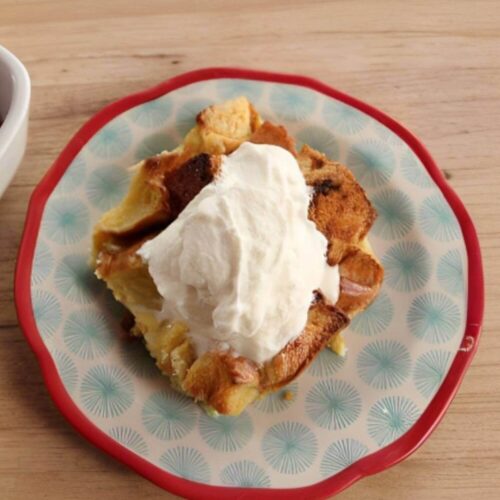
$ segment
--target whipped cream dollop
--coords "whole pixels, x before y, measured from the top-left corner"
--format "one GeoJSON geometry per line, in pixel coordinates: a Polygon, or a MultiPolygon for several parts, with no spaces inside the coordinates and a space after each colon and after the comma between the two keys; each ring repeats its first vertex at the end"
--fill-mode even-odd
{"type": "Polygon", "coordinates": [[[220,171],[215,181],[204,187],[180,214],[178,218],[162,232],[139,249],[138,254],[146,261],[155,284],[164,301],[161,316],[170,320],[180,320],[186,323],[198,355],[211,349],[229,349],[258,363],[268,360],[299,335],[305,326],[314,291],[320,289],[331,303],[337,302],[339,291],[339,268],[326,265],[327,240],[308,217],[310,194],[295,157],[286,150],[278,146],[243,143],[234,153],[223,157],[220,171]]]}

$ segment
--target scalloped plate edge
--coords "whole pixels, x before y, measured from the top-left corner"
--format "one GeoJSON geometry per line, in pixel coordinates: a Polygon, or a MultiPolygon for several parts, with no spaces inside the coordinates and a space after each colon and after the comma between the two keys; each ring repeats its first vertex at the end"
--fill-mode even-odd
{"type": "Polygon", "coordinates": [[[426,440],[441,420],[457,391],[478,347],[484,308],[484,284],[480,246],[473,223],[460,199],[448,184],[424,145],[409,131],[393,119],[370,105],[309,77],[236,68],[205,68],[182,74],[151,88],[122,98],[105,107],[88,120],[72,138],[35,189],[30,200],[15,271],[15,302],[20,325],[40,364],[45,383],[54,402],[66,419],[89,441],[157,485],[176,494],[191,498],[253,498],[257,495],[261,498],[323,498],[340,492],[361,478],[384,470],[406,458],[426,440]],[[54,362],[36,327],[29,290],[34,253],[44,206],[49,196],[74,158],[86,143],[108,122],[128,109],[166,94],[174,90],[196,82],[219,78],[235,78],[297,85],[306,87],[341,101],[360,110],[386,126],[405,141],[422,162],[454,212],[461,226],[468,257],[468,289],[467,320],[462,342],[448,373],[430,404],[410,430],[390,445],[357,461],[336,475],[309,486],[291,489],[253,489],[213,486],[194,482],[172,475],[147,461],[118,443],[103,432],[79,410],[66,390],[59,376],[54,362]]]}

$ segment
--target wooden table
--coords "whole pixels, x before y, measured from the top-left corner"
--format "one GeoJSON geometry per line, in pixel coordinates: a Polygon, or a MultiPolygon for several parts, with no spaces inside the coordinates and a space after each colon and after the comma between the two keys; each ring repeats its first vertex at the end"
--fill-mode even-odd
{"type": "Polygon", "coordinates": [[[103,1],[67,2],[63,0],[0,0],[0,42],[24,60],[33,82],[29,146],[23,164],[0,204],[0,497],[5,500],[29,499],[97,499],[173,498],[86,443],[64,420],[49,399],[36,362],[17,325],[13,301],[13,272],[28,199],[34,187],[73,133],[91,115],[111,101],[182,72],[209,65],[235,65],[311,75],[371,103],[403,122],[424,141],[473,216],[483,248],[488,300],[482,344],[459,393],[443,421],[430,440],[407,461],[385,472],[364,480],[339,496],[344,499],[412,499],[499,498],[500,478],[500,218],[500,7],[497,1],[381,1],[293,2],[286,0],[246,0],[235,10],[231,1],[103,1]]]}

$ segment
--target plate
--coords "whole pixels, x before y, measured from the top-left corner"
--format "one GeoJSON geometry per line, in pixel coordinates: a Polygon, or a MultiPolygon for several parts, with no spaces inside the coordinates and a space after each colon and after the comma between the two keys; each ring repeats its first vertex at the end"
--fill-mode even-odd
{"type": "Polygon", "coordinates": [[[380,111],[314,80],[303,77],[217,67],[188,73],[111,104],[88,121],[70,142],[32,195],[16,272],[16,300],[21,326],[39,359],[45,379],[54,401],[72,424],[92,442],[165,489],[186,497],[251,498],[314,498],[336,493],[361,477],[385,469],[413,452],[436,426],[455,393],[477,347],[483,308],[483,281],[478,241],[470,218],[421,143],[412,134],[380,111]],[[88,268],[91,229],[102,213],[117,203],[127,190],[130,164],[178,144],[203,107],[240,95],[246,95],[266,119],[284,124],[300,144],[305,143],[350,166],[380,214],[369,237],[387,272],[382,290],[372,306],[353,320],[346,334],[348,353],[344,359],[324,350],[302,376],[286,388],[294,398],[284,398],[282,390],[249,407],[240,417],[210,418],[190,400],[172,391],[140,344],[127,341],[120,325],[123,311],[88,268]]]}

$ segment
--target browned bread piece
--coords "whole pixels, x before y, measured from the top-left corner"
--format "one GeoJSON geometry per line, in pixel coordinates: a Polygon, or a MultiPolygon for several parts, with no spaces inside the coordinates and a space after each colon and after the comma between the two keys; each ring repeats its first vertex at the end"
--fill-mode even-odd
{"type": "Polygon", "coordinates": [[[219,170],[220,166],[220,157],[203,153],[192,157],[185,154],[169,153],[155,156],[141,163],[138,171],[132,181],[128,194],[118,206],[105,214],[94,228],[93,245],[95,259],[101,250],[115,247],[126,248],[147,233],[166,227],[184,208],[204,186],[211,182],[219,170]]]}
{"type": "Polygon", "coordinates": [[[261,385],[264,390],[274,390],[289,383],[301,373],[334,336],[340,333],[349,323],[349,319],[346,314],[337,307],[327,303],[323,296],[317,292],[315,300],[309,309],[307,323],[300,336],[290,343],[269,362],[264,365],[261,385]]]}
{"type": "Polygon", "coordinates": [[[167,174],[164,180],[167,202],[169,210],[169,221],[174,220],[193,198],[207,185],[215,178],[220,169],[221,157],[217,155],[209,155],[205,153],[201,153],[191,158],[183,164],[177,169],[167,174]]]}
{"type": "Polygon", "coordinates": [[[340,292],[339,299],[336,306],[350,316],[365,309],[375,298],[378,294],[383,280],[384,271],[378,260],[371,254],[366,252],[360,248],[353,247],[347,251],[339,265],[340,277],[340,292]]]}
{"type": "Polygon", "coordinates": [[[116,299],[127,307],[133,312],[140,307],[152,310],[161,310],[162,299],[145,265],[136,252],[146,240],[152,238],[153,234],[128,246],[108,248],[100,251],[97,258],[95,272],[98,277],[104,280],[116,299]]]}
{"type": "Polygon", "coordinates": [[[169,377],[174,387],[222,413],[232,415],[238,414],[253,400],[290,382],[308,365],[326,344],[335,345],[339,343],[340,333],[353,315],[367,306],[377,294],[384,272],[364,239],[376,215],[364,192],[348,169],[306,146],[297,154],[293,140],[284,127],[261,121],[252,106],[243,98],[205,109],[198,115],[197,125],[186,137],[183,144],[172,153],[164,153],[140,163],[129,193],[120,206],[107,213],[96,227],[94,239],[96,274],[105,281],[117,299],[133,312],[136,320],[134,331],[143,336],[147,347],[162,372],[169,377]],[[145,265],[135,253],[145,240],[153,237],[173,220],[197,193],[216,176],[220,166],[220,154],[230,153],[245,140],[282,146],[296,156],[306,181],[314,189],[309,215],[329,240],[329,264],[339,264],[341,278],[340,299],[334,307],[319,294],[309,310],[307,325],[299,336],[268,362],[260,366],[245,358],[219,352],[208,352],[197,358],[187,335],[187,327],[179,323],[159,322],[153,312],[161,307],[161,299],[145,265]]]}
{"type": "Polygon", "coordinates": [[[170,216],[170,211],[166,192],[165,181],[166,175],[180,167],[191,156],[183,153],[169,153],[165,152],[143,161],[134,167],[136,171],[127,194],[120,204],[104,214],[94,229],[94,234],[103,233],[124,236],[140,232],[149,227],[167,222],[170,216]]]}
{"type": "Polygon", "coordinates": [[[309,309],[307,325],[299,336],[269,361],[260,366],[243,357],[235,357],[228,353],[209,352],[197,359],[189,369],[181,386],[182,390],[197,400],[202,401],[220,413],[232,415],[238,414],[253,400],[286,385],[300,374],[310,363],[329,340],[349,323],[348,317],[337,308],[327,303],[319,292],[316,299],[309,309]]]}
{"type": "Polygon", "coordinates": [[[331,161],[323,154],[305,145],[298,155],[298,161],[307,184],[313,188],[313,196],[309,212],[310,219],[314,221],[319,230],[323,233],[329,242],[328,261],[330,265],[338,264],[347,250],[352,246],[359,245],[366,236],[376,217],[376,213],[364,191],[348,168],[337,162],[331,161]]]}
{"type": "Polygon", "coordinates": [[[329,241],[329,263],[333,265],[337,264],[352,245],[357,245],[365,238],[376,217],[376,212],[362,189],[349,169],[340,163],[330,160],[323,154],[306,145],[297,153],[294,140],[288,133],[285,127],[265,121],[250,138],[250,142],[261,144],[273,144],[286,149],[298,158],[298,162],[307,184],[313,188],[313,196],[308,217],[313,220],[329,241]]]}
{"type": "Polygon", "coordinates": [[[266,144],[279,146],[287,150],[296,157],[297,155],[294,139],[289,135],[285,127],[281,125],[276,125],[269,122],[265,121],[252,135],[248,141],[257,144],[266,144]]]}
{"type": "Polygon", "coordinates": [[[250,136],[261,126],[262,120],[250,102],[244,97],[237,98],[220,104],[210,106],[201,111],[196,118],[196,126],[187,135],[183,143],[184,149],[194,154],[203,152],[209,154],[228,154],[235,150],[242,142],[249,140],[250,136]]]}
{"type": "Polygon", "coordinates": [[[94,229],[92,259],[94,265],[98,253],[105,243],[115,243],[116,238],[144,233],[150,227],[165,227],[173,218],[166,188],[170,183],[169,174],[178,168],[191,158],[202,153],[207,154],[228,154],[249,138],[262,125],[262,120],[250,102],[244,97],[240,97],[218,105],[210,106],[200,112],[196,118],[196,126],[189,132],[180,146],[170,153],[166,151],[143,161],[132,167],[135,171],[128,193],[119,205],[110,210],[103,215],[94,229]]]}

